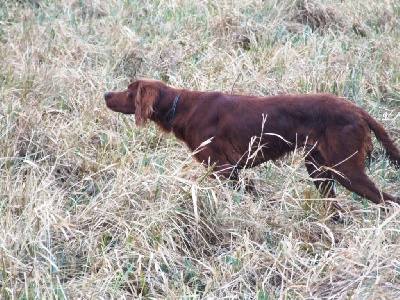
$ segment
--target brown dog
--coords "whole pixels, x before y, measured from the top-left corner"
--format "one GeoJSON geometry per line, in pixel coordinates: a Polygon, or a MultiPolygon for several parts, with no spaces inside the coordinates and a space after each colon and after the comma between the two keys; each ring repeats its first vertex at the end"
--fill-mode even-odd
{"type": "Polygon", "coordinates": [[[194,155],[199,162],[214,166],[214,172],[226,178],[238,180],[238,169],[256,166],[269,160],[276,160],[298,147],[304,147],[306,151],[305,163],[308,173],[314,180],[316,186],[323,196],[335,197],[333,186],[335,179],[349,190],[378,204],[386,200],[400,202],[390,195],[379,190],[365,173],[365,160],[372,152],[371,129],[386,151],[386,155],[396,167],[400,167],[400,151],[383,127],[364,110],[345,100],[329,94],[283,95],[264,97],[225,94],[220,92],[198,92],[172,88],[159,81],[149,80],[137,80],[129,85],[126,91],[118,92],[106,92],[104,95],[107,107],[114,111],[126,114],[134,114],[137,126],[144,126],[149,118],[166,132],[172,132],[193,151],[201,147],[194,155]]]}

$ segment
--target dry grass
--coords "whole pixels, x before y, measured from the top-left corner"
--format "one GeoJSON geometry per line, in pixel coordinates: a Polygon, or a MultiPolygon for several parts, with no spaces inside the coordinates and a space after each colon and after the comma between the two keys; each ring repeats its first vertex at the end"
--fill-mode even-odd
{"type": "MultiPolygon", "coordinates": [[[[214,90],[261,95],[277,93],[334,92],[365,108],[380,120],[400,145],[400,6],[398,0],[334,1],[299,0],[241,1],[192,1],[180,0],[158,1],[96,1],[60,0],[6,1],[0,3],[0,299],[7,299],[300,299],[398,299],[400,295],[400,208],[396,205],[386,211],[339,188],[339,200],[349,213],[344,223],[337,224],[329,220],[329,199],[321,199],[304,171],[301,151],[286,160],[245,171],[246,175],[255,179],[258,195],[247,194],[207,177],[207,172],[192,159],[189,152],[171,136],[163,136],[152,124],[144,129],[136,128],[132,117],[106,111],[102,98],[103,91],[123,88],[137,76],[161,79],[172,85],[197,90],[214,90]]],[[[399,197],[400,173],[388,165],[377,144],[369,174],[381,188],[399,197]]]]}

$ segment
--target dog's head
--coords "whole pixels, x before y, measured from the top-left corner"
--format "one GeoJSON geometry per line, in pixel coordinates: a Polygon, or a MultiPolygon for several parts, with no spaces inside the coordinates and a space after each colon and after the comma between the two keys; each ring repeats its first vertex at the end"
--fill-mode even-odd
{"type": "Polygon", "coordinates": [[[108,108],[114,111],[126,114],[135,114],[135,121],[138,126],[144,126],[153,112],[153,107],[160,94],[160,88],[163,83],[159,81],[149,80],[138,80],[131,83],[126,90],[119,92],[105,92],[104,95],[105,101],[108,108]]]}

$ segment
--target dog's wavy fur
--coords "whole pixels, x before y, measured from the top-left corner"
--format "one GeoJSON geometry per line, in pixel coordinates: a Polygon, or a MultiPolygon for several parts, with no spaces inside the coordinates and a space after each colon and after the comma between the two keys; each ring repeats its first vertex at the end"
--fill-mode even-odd
{"type": "Polygon", "coordinates": [[[199,162],[214,165],[214,173],[234,180],[238,180],[238,170],[245,167],[253,167],[269,160],[276,160],[298,147],[305,147],[305,162],[308,173],[314,180],[316,186],[323,196],[335,197],[333,186],[335,180],[349,190],[378,204],[386,200],[400,203],[400,200],[387,193],[380,191],[368,177],[365,172],[365,160],[370,156],[372,149],[371,130],[385,148],[387,156],[396,167],[400,167],[400,151],[383,127],[364,110],[344,99],[328,94],[280,95],[265,97],[226,94],[219,92],[201,92],[172,88],[159,81],[143,79],[132,82],[124,92],[105,92],[105,98],[107,107],[117,112],[134,115],[137,126],[144,126],[147,120],[153,121],[165,132],[172,132],[193,151],[202,145],[202,150],[193,154],[199,162]],[[176,110],[172,111],[174,100],[178,98],[176,110]],[[210,139],[208,144],[201,144],[210,139]]]}

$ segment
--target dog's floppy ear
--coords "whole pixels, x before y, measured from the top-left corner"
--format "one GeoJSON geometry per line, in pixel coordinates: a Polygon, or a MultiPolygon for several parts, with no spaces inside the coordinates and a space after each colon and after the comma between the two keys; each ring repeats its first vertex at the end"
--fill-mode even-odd
{"type": "Polygon", "coordinates": [[[135,100],[135,121],[137,126],[144,126],[153,111],[153,106],[159,95],[158,89],[150,84],[152,83],[141,82],[139,84],[135,100]]]}

